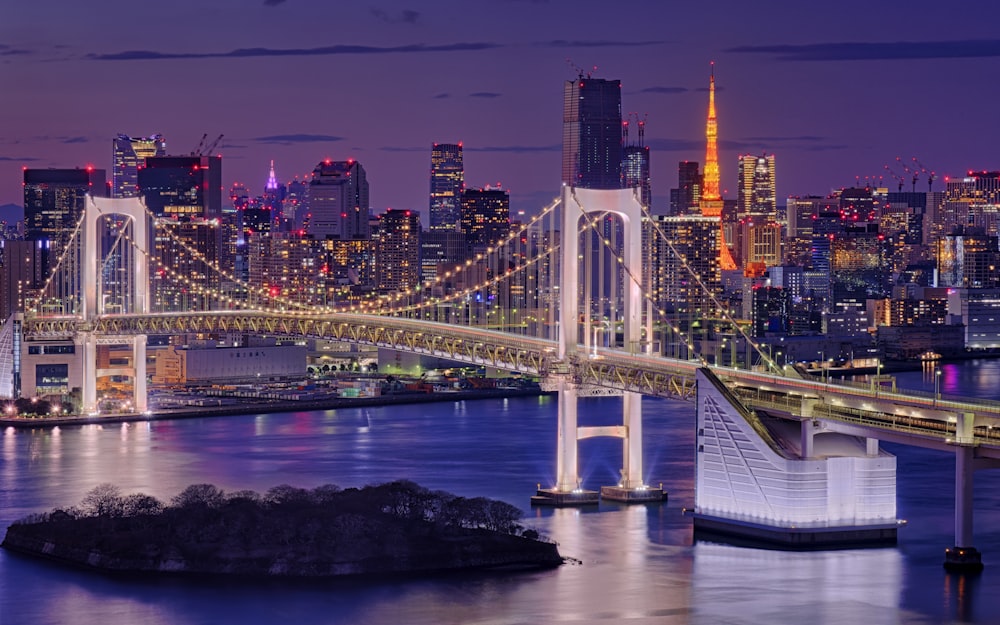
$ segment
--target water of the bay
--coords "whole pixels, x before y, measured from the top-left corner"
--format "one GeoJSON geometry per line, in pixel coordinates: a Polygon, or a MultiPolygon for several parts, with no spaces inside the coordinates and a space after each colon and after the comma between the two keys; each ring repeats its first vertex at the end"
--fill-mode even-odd
{"type": "MultiPolygon", "coordinates": [[[[497,497],[526,509],[526,523],[558,542],[561,553],[582,562],[543,572],[310,584],[206,580],[112,578],[0,552],[0,624],[102,624],[413,623],[417,624],[640,623],[754,624],[759,623],[1000,623],[1000,477],[987,470],[976,474],[976,545],[984,554],[987,570],[977,578],[949,575],[942,568],[943,549],[953,543],[953,460],[948,454],[898,446],[887,447],[898,456],[898,510],[908,522],[894,548],[816,552],[785,552],[692,541],[691,523],[681,510],[693,504],[694,404],[677,401],[644,399],[645,465],[649,483],[662,483],[671,495],[667,505],[627,507],[602,504],[598,510],[529,510],[527,503],[537,484],[553,482],[556,426],[556,398],[540,397],[141,423],[3,432],[0,454],[0,527],[30,513],[77,503],[94,485],[112,481],[125,492],[144,492],[167,500],[189,484],[211,482],[225,489],[264,489],[284,483],[308,488],[330,482],[345,487],[405,478],[462,495],[497,497]]],[[[1000,360],[943,365],[942,393],[1000,398],[1000,360]]],[[[588,488],[616,482],[621,460],[620,442],[599,438],[581,442],[580,469],[588,488]]],[[[581,400],[581,424],[613,423],[620,410],[620,399],[581,400]]],[[[933,390],[934,372],[898,373],[901,387],[933,390]]]]}

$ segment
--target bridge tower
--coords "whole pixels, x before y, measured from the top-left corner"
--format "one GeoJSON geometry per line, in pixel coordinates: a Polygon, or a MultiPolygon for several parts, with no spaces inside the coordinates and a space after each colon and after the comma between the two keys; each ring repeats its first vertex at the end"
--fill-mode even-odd
{"type": "MultiPolygon", "coordinates": [[[[641,242],[642,206],[636,189],[586,189],[565,186],[562,198],[562,237],[560,253],[560,296],[558,338],[558,358],[565,366],[575,359],[589,357],[586,348],[589,344],[591,323],[588,312],[582,324],[584,349],[581,353],[581,310],[590,311],[589,301],[581,307],[579,271],[580,240],[578,234],[582,218],[595,213],[610,213],[619,216],[623,221],[625,258],[624,313],[624,340],[626,349],[636,352],[649,351],[649,345],[642,342],[642,247],[641,242]]],[[[570,505],[597,502],[597,492],[581,490],[577,453],[579,439],[597,436],[611,436],[623,440],[623,464],[618,485],[602,488],[602,497],[623,501],[662,500],[662,489],[649,489],[643,482],[641,393],[624,392],[622,426],[580,428],[577,424],[577,402],[579,386],[569,373],[567,366],[551,375],[558,391],[557,478],[555,488],[540,489],[533,501],[539,504],[570,505]]]]}
{"type": "Polygon", "coordinates": [[[139,198],[107,198],[88,196],[81,233],[82,238],[81,275],[82,299],[81,308],[86,330],[78,334],[76,341],[81,349],[83,362],[82,407],[84,413],[92,413],[97,411],[97,378],[101,375],[127,374],[133,376],[133,405],[138,412],[144,412],[147,408],[146,369],[146,335],[112,337],[95,335],[92,325],[97,316],[105,312],[102,308],[104,287],[101,277],[101,263],[99,241],[100,219],[110,215],[126,216],[132,223],[132,239],[140,246],[131,269],[134,294],[132,310],[122,312],[141,314],[148,312],[149,289],[148,250],[149,239],[148,234],[149,218],[139,198]],[[97,365],[97,343],[113,345],[131,344],[132,349],[132,367],[98,370],[97,365]]]}

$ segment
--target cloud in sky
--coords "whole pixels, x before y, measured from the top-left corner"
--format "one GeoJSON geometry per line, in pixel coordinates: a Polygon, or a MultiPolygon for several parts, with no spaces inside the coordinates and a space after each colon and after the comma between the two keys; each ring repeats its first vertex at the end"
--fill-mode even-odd
{"type": "Polygon", "coordinates": [[[28,50],[22,49],[17,49],[5,44],[0,44],[0,56],[7,56],[24,55],[32,53],[28,50]]]}
{"type": "Polygon", "coordinates": [[[494,98],[501,97],[502,94],[493,92],[474,92],[469,94],[469,97],[490,99],[494,98]]]}
{"type": "Polygon", "coordinates": [[[9,162],[34,162],[42,159],[31,157],[14,157],[0,156],[0,161],[9,162]]]}
{"type": "Polygon", "coordinates": [[[264,0],[264,5],[267,6],[277,6],[287,1],[285,0],[264,0]]]}
{"type": "Polygon", "coordinates": [[[621,41],[609,40],[551,40],[533,44],[539,47],[569,48],[584,47],[642,47],[662,44],[667,42],[662,40],[639,41],[619,40],[621,41]]]}
{"type": "Polygon", "coordinates": [[[165,52],[142,50],[136,50],[105,54],[93,53],[86,55],[86,59],[107,61],[181,59],[275,57],[372,54],[476,51],[503,47],[502,44],[483,42],[464,42],[459,43],[436,45],[414,44],[386,47],[359,45],[338,45],[309,48],[278,49],[270,48],[246,48],[233,50],[226,52],[165,52]]]}
{"type": "Polygon", "coordinates": [[[61,143],[66,144],[73,144],[86,143],[90,140],[82,136],[75,136],[71,137],[67,137],[60,139],[61,143]]]}
{"type": "Polygon", "coordinates": [[[262,143],[282,144],[287,145],[289,144],[302,143],[333,142],[345,140],[338,136],[319,134],[296,133],[294,134],[289,134],[273,135],[253,138],[252,140],[262,143]]]}
{"type": "Polygon", "coordinates": [[[432,97],[432,99],[446,99],[451,97],[450,93],[444,92],[445,93],[440,93],[432,97]]]}
{"type": "Polygon", "coordinates": [[[410,9],[403,9],[397,14],[392,14],[380,8],[372,8],[370,11],[372,15],[381,20],[388,23],[397,23],[416,24],[420,16],[420,12],[410,9]]]}
{"type": "Polygon", "coordinates": [[[742,53],[771,54],[778,60],[793,61],[827,61],[968,58],[1000,57],[1000,39],[974,39],[976,40],[871,42],[835,42],[793,45],[789,44],[753,46],[740,46],[729,49],[725,52],[742,53]]]}

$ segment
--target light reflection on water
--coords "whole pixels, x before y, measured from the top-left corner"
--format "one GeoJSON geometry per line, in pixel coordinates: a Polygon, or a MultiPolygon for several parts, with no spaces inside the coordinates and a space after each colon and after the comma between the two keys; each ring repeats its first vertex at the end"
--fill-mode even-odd
{"type": "MultiPolygon", "coordinates": [[[[991,557],[1000,558],[1000,503],[994,478],[977,476],[977,541],[987,560],[987,572],[977,581],[945,575],[941,568],[942,551],[952,538],[950,457],[900,449],[900,512],[911,524],[901,532],[899,549],[795,553],[692,542],[690,522],[680,510],[693,504],[693,406],[687,403],[645,400],[646,472],[651,483],[663,482],[671,495],[667,506],[602,506],[596,510],[528,510],[524,523],[559,542],[560,552],[579,561],[556,570],[514,575],[473,575],[367,582],[250,584],[241,581],[125,580],[65,569],[0,552],[0,623],[75,623],[86,625],[202,623],[620,623],[934,623],[954,618],[987,624],[1000,610],[1000,581],[991,576],[991,557]]],[[[265,490],[282,482],[310,488],[325,483],[354,486],[402,478],[462,495],[496,497],[524,507],[538,482],[545,484],[554,472],[556,404],[550,398],[515,399],[163,422],[4,432],[0,470],[0,521],[4,525],[29,513],[77,503],[94,485],[111,480],[127,492],[143,491],[166,500],[190,483],[211,482],[225,489],[265,490]]],[[[581,474],[594,477],[586,486],[593,488],[615,481],[622,447],[617,440],[592,440],[580,456],[581,474]]],[[[581,425],[602,422],[621,405],[614,398],[581,401],[581,425]]]]}

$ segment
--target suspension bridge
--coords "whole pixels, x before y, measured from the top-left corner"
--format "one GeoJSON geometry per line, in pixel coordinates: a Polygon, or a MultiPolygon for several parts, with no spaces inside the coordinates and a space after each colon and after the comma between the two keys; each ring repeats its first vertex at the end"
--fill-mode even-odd
{"type": "Polygon", "coordinates": [[[697,401],[698,426],[696,526],[800,545],[896,540],[895,458],[880,449],[879,440],[939,449],[955,454],[956,547],[947,556],[951,565],[981,566],[972,531],[973,472],[1000,463],[1000,440],[992,435],[1000,416],[1000,404],[899,392],[872,385],[815,381],[776,361],[731,316],[631,190],[594,190],[565,187],[561,196],[503,240],[418,286],[364,300],[320,305],[296,293],[243,281],[178,234],[178,224],[150,214],[138,200],[92,198],[44,287],[39,290],[18,329],[8,321],[0,346],[65,341],[76,346],[83,412],[97,411],[97,379],[108,374],[131,377],[134,407],[146,410],[146,341],[148,336],[232,333],[329,339],[431,356],[540,377],[545,388],[558,392],[557,463],[555,484],[537,491],[535,502],[556,505],[593,504],[599,496],[628,503],[662,500],[665,493],[644,481],[641,395],[697,401]],[[649,251],[655,247],[666,249],[707,308],[746,346],[746,360],[727,363],[699,354],[685,319],[652,296],[649,251]],[[577,469],[577,441],[599,435],[622,440],[621,480],[596,492],[583,489],[577,469]],[[577,399],[608,388],[623,396],[620,425],[580,426],[577,421],[577,399]],[[517,316],[509,302],[492,310],[475,294],[525,289],[534,287],[537,305],[517,316]],[[151,278],[179,285],[197,309],[171,309],[150,285],[151,278]],[[98,368],[98,348],[103,345],[131,346],[130,364],[98,368]],[[490,267],[484,278],[447,291],[441,286],[484,263],[490,267]],[[683,358],[665,356],[667,343],[675,346],[683,358]],[[524,240],[539,242],[525,254],[524,240]]]}

